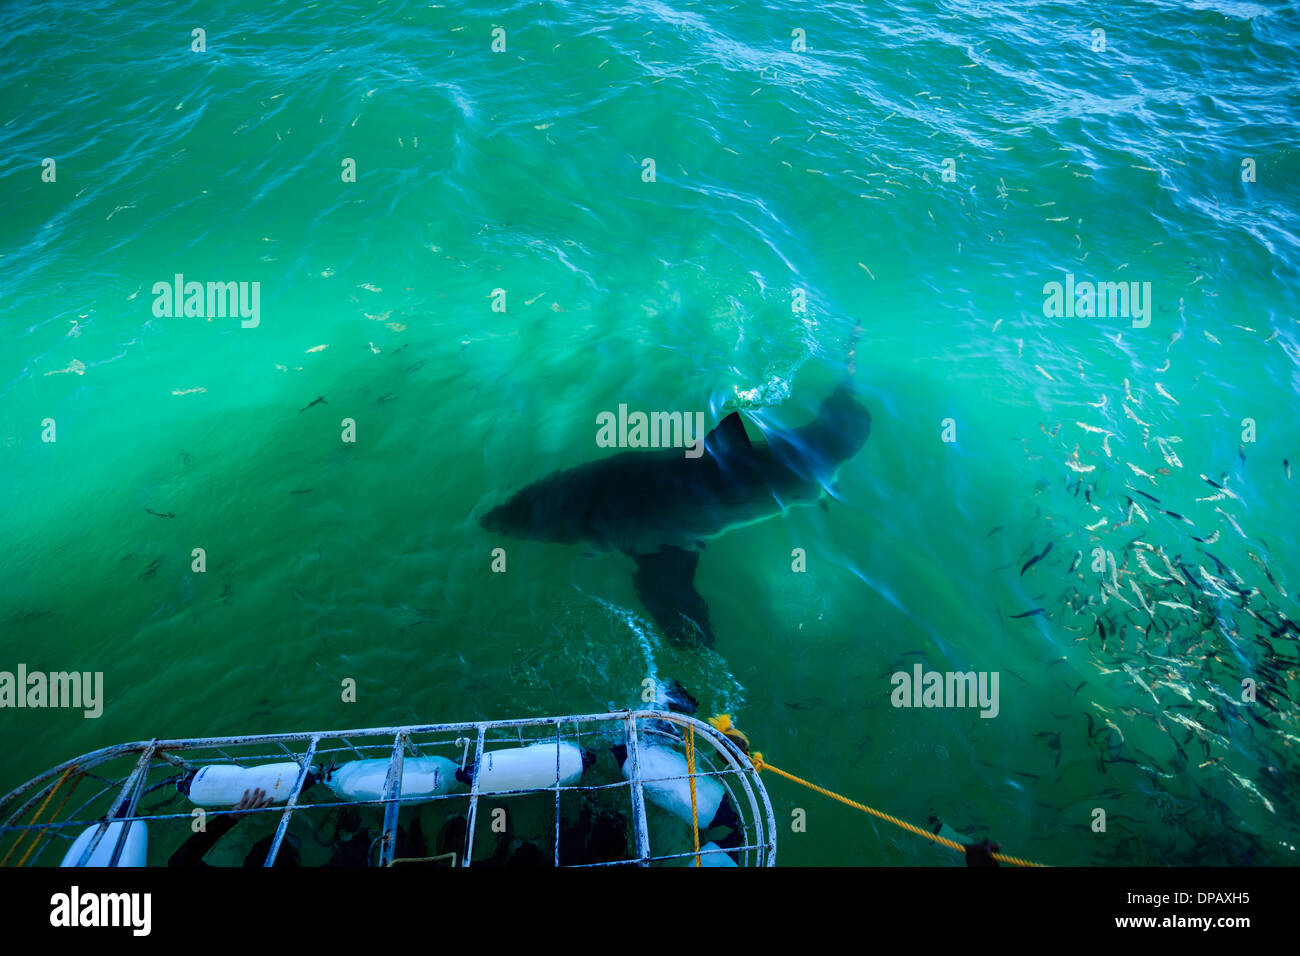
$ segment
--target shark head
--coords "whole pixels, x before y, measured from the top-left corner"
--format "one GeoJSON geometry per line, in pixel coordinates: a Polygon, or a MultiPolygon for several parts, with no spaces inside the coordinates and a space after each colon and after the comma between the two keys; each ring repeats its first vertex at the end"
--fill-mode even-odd
{"type": "Polygon", "coordinates": [[[525,489],[480,516],[478,520],[479,524],[488,531],[516,536],[526,536],[525,532],[535,525],[535,503],[532,496],[525,493],[530,489],[525,489]]]}
{"type": "Polygon", "coordinates": [[[562,479],[562,472],[529,485],[481,515],[477,522],[486,530],[519,538],[555,542],[579,541],[580,536],[571,519],[571,509],[567,507],[570,490],[562,479]]]}
{"type": "Polygon", "coordinates": [[[830,483],[841,466],[859,452],[868,439],[871,429],[871,415],[850,386],[841,384],[822,403],[813,421],[802,427],[774,437],[771,442],[776,452],[794,472],[814,477],[823,484],[830,483]]]}
{"type": "Polygon", "coordinates": [[[871,417],[869,411],[858,399],[853,389],[842,383],[823,402],[817,415],[823,454],[828,458],[842,462],[854,457],[868,439],[871,429],[871,417]]]}

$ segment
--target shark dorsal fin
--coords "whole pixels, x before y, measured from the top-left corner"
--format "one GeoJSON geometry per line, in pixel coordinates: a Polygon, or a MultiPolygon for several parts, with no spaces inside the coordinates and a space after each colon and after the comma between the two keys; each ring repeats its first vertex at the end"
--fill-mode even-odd
{"type": "Polygon", "coordinates": [[[752,447],[739,412],[733,411],[722,420],[708,435],[705,440],[705,447],[715,456],[725,456],[733,452],[742,452],[752,447]]]}

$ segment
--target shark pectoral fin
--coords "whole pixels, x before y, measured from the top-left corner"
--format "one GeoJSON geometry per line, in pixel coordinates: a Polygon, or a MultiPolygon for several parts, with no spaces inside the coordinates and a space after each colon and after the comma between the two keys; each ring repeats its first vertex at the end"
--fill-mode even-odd
{"type": "Polygon", "coordinates": [[[714,646],[715,640],[710,623],[708,605],[694,588],[694,576],[700,553],[668,545],[655,553],[631,554],[637,565],[634,581],[638,596],[655,622],[670,639],[684,643],[697,641],[709,647],[714,646]]]}

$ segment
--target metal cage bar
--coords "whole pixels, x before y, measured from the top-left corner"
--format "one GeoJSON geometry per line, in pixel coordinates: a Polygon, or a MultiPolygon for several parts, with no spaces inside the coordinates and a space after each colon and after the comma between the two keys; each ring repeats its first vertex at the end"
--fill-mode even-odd
{"type": "Polygon", "coordinates": [[[477,739],[475,747],[475,759],[471,782],[471,791],[469,811],[467,815],[466,842],[462,863],[462,867],[470,867],[471,863],[477,814],[477,809],[480,792],[480,779],[482,764],[482,758],[487,725],[480,723],[477,727],[477,739]]]}
{"type": "Polygon", "coordinates": [[[406,735],[400,732],[395,738],[384,785],[384,806],[383,829],[379,865],[386,867],[391,865],[395,855],[398,821],[400,806],[396,801],[401,791],[401,786],[404,770],[404,760],[406,735]]]}
{"type": "Polygon", "coordinates": [[[639,738],[635,717],[629,713],[625,723],[628,745],[627,761],[631,762],[631,768],[627,774],[631,782],[631,795],[633,810],[633,825],[638,863],[642,866],[648,865],[650,853],[649,840],[644,794],[640,772],[640,759],[639,738]]]}
{"type": "MultiPolygon", "coordinates": [[[[154,752],[154,747],[151,742],[145,748],[118,794],[105,818],[100,824],[90,842],[82,853],[78,861],[78,866],[85,866],[87,861],[94,853],[112,823],[117,820],[124,805],[134,805],[135,793],[154,752]]],[[[128,822],[122,826],[109,866],[115,866],[118,861],[131,827],[128,822]]]]}
{"type": "Polygon", "coordinates": [[[292,791],[287,801],[264,863],[264,867],[272,867],[278,853],[292,815],[297,805],[298,798],[304,786],[307,777],[311,770],[311,762],[314,756],[319,738],[312,735],[306,753],[300,763],[300,769],[292,791]]]}

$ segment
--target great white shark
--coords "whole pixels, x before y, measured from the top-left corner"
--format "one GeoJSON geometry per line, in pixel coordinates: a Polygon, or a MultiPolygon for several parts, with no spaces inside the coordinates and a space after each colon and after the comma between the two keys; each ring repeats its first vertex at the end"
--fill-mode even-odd
{"type": "Polygon", "coordinates": [[[625,452],[552,473],[527,486],[479,517],[484,529],[520,538],[561,543],[585,543],[603,552],[624,552],[637,562],[634,583],[641,602],[662,631],[675,640],[697,639],[711,647],[715,642],[707,604],[694,588],[694,576],[704,541],[736,528],[781,515],[794,506],[816,504],[834,483],[838,469],[860,451],[870,434],[871,416],[849,383],[841,383],[824,399],[812,421],[795,429],[765,431],[762,442],[751,442],[739,412],[730,412],[703,440],[703,455],[687,458],[681,449],[625,452]]]}

